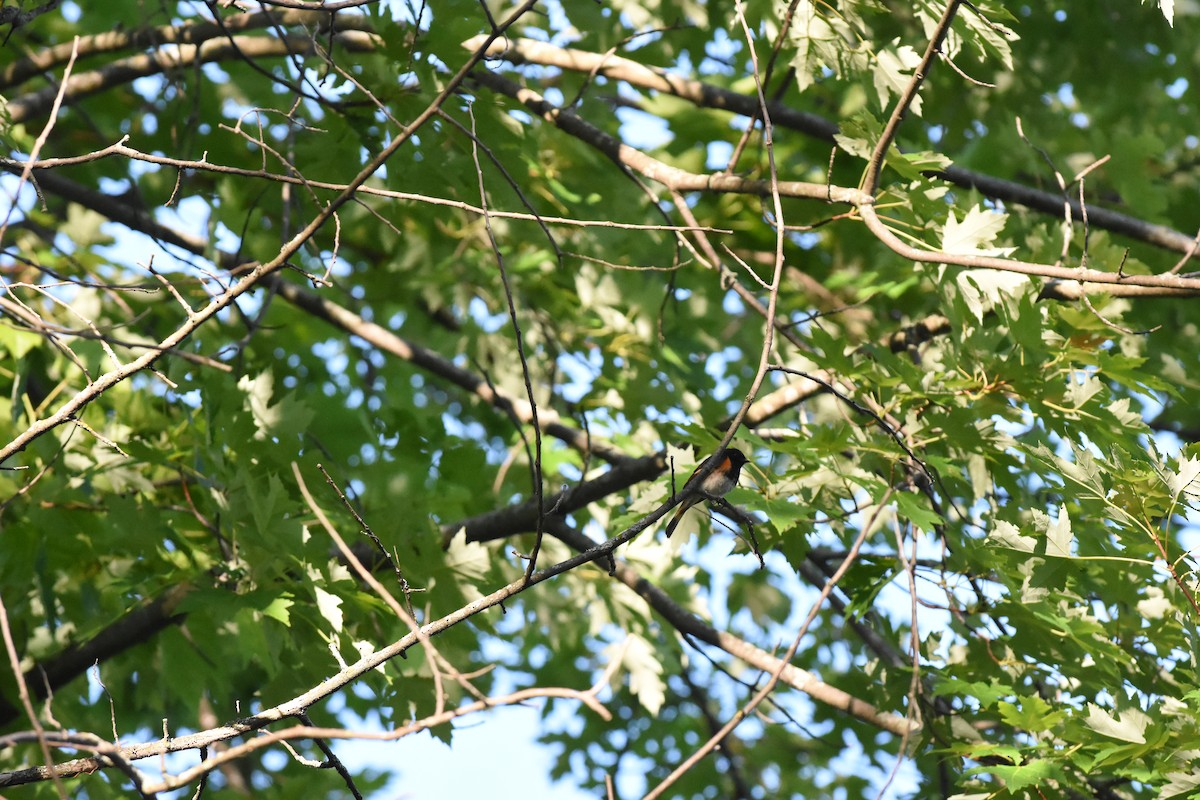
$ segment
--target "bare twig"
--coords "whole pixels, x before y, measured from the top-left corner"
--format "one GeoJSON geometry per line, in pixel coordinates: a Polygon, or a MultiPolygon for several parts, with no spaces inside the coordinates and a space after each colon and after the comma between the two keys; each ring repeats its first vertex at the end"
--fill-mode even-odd
{"type": "MultiPolygon", "coordinates": [[[[64,102],[72,104],[117,85],[129,83],[137,79],[192,65],[248,58],[253,59],[283,56],[295,51],[306,53],[315,52],[316,44],[310,36],[306,34],[275,38],[260,36],[239,36],[226,41],[211,39],[199,45],[181,45],[116,60],[97,70],[81,73],[63,81],[60,87],[53,87],[14,97],[7,106],[13,122],[22,122],[50,113],[56,91],[65,90],[64,102]]],[[[359,31],[345,31],[337,35],[338,43],[350,51],[369,52],[376,48],[377,36],[359,31]]]]}
{"type": "Polygon", "coordinates": [[[408,613],[359,560],[315,501],[308,489],[298,464],[293,462],[291,466],[298,487],[309,509],[336,545],[340,554],[357,574],[410,630],[416,637],[427,654],[427,660],[430,665],[435,694],[436,713],[441,713],[444,708],[446,697],[440,665],[446,663],[412,614],[408,613]]]}
{"type": "Polygon", "coordinates": [[[488,204],[483,172],[478,156],[478,140],[475,135],[473,110],[469,109],[472,127],[471,148],[478,181],[478,187],[485,229],[496,261],[504,291],[510,321],[512,325],[518,357],[521,367],[534,435],[534,451],[531,455],[534,499],[537,507],[537,519],[534,545],[529,555],[525,575],[527,580],[534,574],[543,539],[545,511],[542,460],[542,433],[538,418],[538,409],[522,332],[517,313],[511,285],[499,243],[496,238],[487,209],[488,204]]]}
{"type": "MultiPolygon", "coordinates": [[[[265,169],[254,170],[214,163],[206,159],[182,159],[141,151],[126,144],[129,137],[125,136],[118,142],[95,151],[77,156],[41,159],[27,162],[0,159],[0,168],[12,172],[22,171],[27,163],[32,170],[43,171],[117,157],[185,170],[237,176],[340,192],[347,188],[347,184],[309,179],[298,176],[271,172],[265,169]]],[[[629,223],[611,220],[593,220],[511,211],[489,208],[487,212],[491,217],[526,221],[546,225],[591,228],[589,227],[658,232],[685,232],[693,230],[687,226],[660,224],[629,223]]],[[[358,194],[451,208],[482,216],[485,209],[467,202],[424,194],[391,190],[370,184],[358,187],[358,194]]],[[[732,234],[731,229],[703,226],[702,230],[707,233],[732,234]]]]}
{"type": "Polygon", "coordinates": [[[59,776],[54,772],[54,762],[46,732],[33,706],[27,682],[21,668],[21,659],[12,636],[6,605],[0,595],[0,634],[3,638],[5,650],[12,673],[16,679],[19,698],[33,729],[33,738],[39,745],[45,766],[53,780],[57,792],[62,800],[66,800],[67,794],[59,776]]]}

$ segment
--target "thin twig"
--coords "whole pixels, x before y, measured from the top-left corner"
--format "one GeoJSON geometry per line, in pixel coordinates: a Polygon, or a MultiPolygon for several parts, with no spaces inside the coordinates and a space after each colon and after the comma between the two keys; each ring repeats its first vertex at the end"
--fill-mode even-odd
{"type": "MultiPolygon", "coordinates": [[[[538,410],[523,336],[503,255],[487,212],[487,195],[482,168],[478,156],[478,138],[471,135],[472,156],[477,174],[481,206],[484,210],[483,220],[490,245],[497,263],[512,326],[526,392],[534,434],[534,451],[531,455],[533,488],[537,511],[537,521],[534,545],[529,555],[525,575],[527,581],[531,578],[535,570],[544,535],[545,514],[542,457],[542,434],[538,419],[538,410]]],[[[468,106],[472,127],[474,135],[474,111],[468,106]]]]}
{"type": "Polygon", "coordinates": [[[317,468],[325,478],[327,483],[336,493],[344,506],[359,524],[361,532],[373,542],[382,557],[392,568],[404,597],[405,605],[409,615],[415,620],[416,616],[411,603],[411,594],[415,591],[422,591],[413,589],[403,575],[399,565],[370,526],[362,517],[341,488],[332,478],[322,464],[317,463],[317,468]]]}
{"type": "Polygon", "coordinates": [[[883,509],[894,491],[890,486],[884,493],[870,518],[865,521],[846,558],[826,583],[802,624],[788,649],[779,659],[779,665],[764,684],[733,716],[727,723],[652,790],[644,796],[643,800],[654,800],[659,797],[684,774],[713,750],[772,693],[779,682],[784,669],[790,662],[824,602],[842,577],[849,569],[883,509]]]}
{"type": "Polygon", "coordinates": [[[935,26],[925,53],[915,69],[912,76],[893,109],[869,160],[862,182],[863,189],[869,195],[875,195],[879,185],[879,180],[886,156],[896,137],[901,123],[915,99],[933,61],[940,50],[943,41],[949,31],[953,19],[962,0],[949,0],[941,18],[935,26]]]}

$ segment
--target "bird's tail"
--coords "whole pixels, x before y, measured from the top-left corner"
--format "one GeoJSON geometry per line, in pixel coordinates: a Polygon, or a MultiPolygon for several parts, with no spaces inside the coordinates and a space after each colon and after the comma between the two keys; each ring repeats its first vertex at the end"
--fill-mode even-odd
{"type": "Polygon", "coordinates": [[[683,516],[690,506],[691,504],[684,502],[678,509],[666,527],[665,532],[665,537],[670,538],[683,516]]]}

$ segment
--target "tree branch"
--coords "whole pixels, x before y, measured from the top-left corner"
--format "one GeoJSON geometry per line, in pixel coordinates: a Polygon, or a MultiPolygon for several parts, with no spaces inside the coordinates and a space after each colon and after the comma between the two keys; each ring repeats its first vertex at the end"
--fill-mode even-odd
{"type": "MultiPolygon", "coordinates": [[[[781,181],[776,185],[779,195],[852,205],[857,208],[868,229],[892,250],[914,262],[944,264],[962,267],[991,269],[1082,283],[1084,291],[1101,289],[1113,295],[1126,294],[1168,296],[1200,294],[1200,278],[1185,278],[1169,273],[1158,275],[1133,275],[983,256],[952,254],[916,249],[904,243],[884,225],[876,213],[874,197],[856,189],[795,181],[781,181]]],[[[591,145],[623,168],[631,169],[675,191],[707,191],[770,195],[773,188],[771,181],[751,180],[725,174],[700,175],[667,165],[620,141],[568,111],[551,104],[535,92],[494,74],[481,71],[473,76],[479,83],[519,101],[529,109],[565,132],[591,145]]]]}
{"type": "MultiPolygon", "coordinates": [[[[548,43],[519,38],[493,42],[487,57],[503,59],[515,65],[529,63],[582,72],[592,72],[642,88],[672,95],[689,101],[700,107],[722,110],[752,118],[759,112],[756,98],[678,75],[622,57],[559,47],[548,43]]],[[[1064,202],[1070,204],[1077,219],[1083,213],[1078,200],[956,166],[928,174],[960,186],[976,189],[986,196],[1056,216],[1061,214],[1064,202]]],[[[1153,224],[1122,213],[1089,205],[1088,212],[1090,225],[1180,253],[1192,253],[1193,237],[1165,226],[1153,224]]],[[[832,144],[839,129],[836,123],[818,115],[797,110],[776,101],[767,105],[773,124],[797,131],[832,144]]],[[[468,47],[478,42],[478,36],[463,43],[468,47]]]]}
{"type": "MultiPolygon", "coordinates": [[[[771,196],[773,189],[772,181],[748,179],[722,173],[698,174],[671,166],[622,142],[571,112],[546,101],[541,95],[498,75],[482,70],[473,74],[473,79],[496,92],[512,97],[542,118],[597,149],[619,166],[633,170],[673,191],[684,192],[696,191],[771,196]]],[[[779,181],[776,186],[780,196],[804,198],[825,202],[834,202],[852,205],[869,202],[871,198],[858,189],[798,181],[779,181]]]]}
{"type": "MultiPolygon", "coordinates": [[[[78,38],[78,54],[80,59],[125,50],[143,50],[173,44],[199,45],[206,41],[225,37],[228,32],[246,31],[276,26],[308,25],[313,26],[331,26],[334,31],[354,30],[372,34],[373,30],[367,17],[360,14],[332,15],[330,7],[320,10],[291,10],[235,15],[219,22],[203,21],[185,25],[168,25],[130,30],[116,30],[78,38]]],[[[41,49],[0,69],[0,90],[9,88],[67,62],[71,55],[72,41],[41,49]]]]}
{"type": "MultiPolygon", "coordinates": [[[[270,288],[290,303],[393,356],[403,359],[462,388],[504,412],[527,424],[534,424],[531,404],[525,399],[512,397],[480,376],[456,365],[436,352],[401,337],[382,327],[319,295],[277,277],[269,283],[270,288]]],[[[611,463],[628,462],[632,458],[612,444],[589,435],[578,428],[567,426],[552,408],[540,408],[537,422],[545,433],[559,439],[581,452],[590,452],[611,463]]]]}
{"type": "MultiPolygon", "coordinates": [[[[91,382],[49,417],[37,421],[0,450],[0,465],[41,436],[75,417],[87,404],[124,379],[152,365],[163,352],[180,344],[197,328],[255,286],[263,278],[278,270],[355,194],[356,190],[381,168],[395,152],[405,145],[453,93],[484,55],[481,50],[473,53],[424,110],[355,176],[343,191],[316,214],[309,224],[284,245],[276,256],[265,264],[260,264],[198,311],[191,313],[183,324],[159,343],[159,348],[152,350],[91,382]]],[[[505,30],[536,4],[538,0],[524,0],[491,35],[493,39],[502,36],[505,30]]]]}
{"type": "MultiPolygon", "coordinates": [[[[53,657],[34,664],[25,671],[25,679],[32,695],[39,699],[45,699],[49,693],[67,684],[98,662],[103,662],[129,648],[145,642],[165,628],[182,620],[185,616],[174,612],[192,589],[186,584],[170,588],[144,604],[137,607],[103,629],[86,642],[70,646],[53,657]]],[[[0,727],[6,726],[19,717],[19,710],[0,697],[0,727]]]]}
{"type": "MultiPolygon", "coordinates": [[[[754,667],[768,673],[779,672],[781,681],[818,701],[842,711],[873,726],[896,735],[901,735],[912,726],[904,716],[882,711],[844,691],[820,681],[814,674],[789,664],[728,632],[719,630],[680,606],[660,588],[642,576],[625,561],[617,559],[614,577],[641,596],[660,616],[679,632],[716,647],[754,667]]],[[[582,532],[568,538],[560,532],[559,537],[569,545],[586,553],[596,548],[582,532]]]]}
{"type": "MultiPolygon", "coordinates": [[[[332,301],[272,274],[263,280],[262,285],[294,305],[344,331],[361,338],[384,352],[412,363],[464,389],[527,424],[533,422],[527,400],[511,397],[479,375],[459,367],[438,353],[399,336],[332,301]]],[[[235,254],[210,248],[205,240],[182,233],[157,221],[150,213],[47,170],[39,174],[37,180],[42,188],[77,203],[149,236],[161,243],[173,245],[212,260],[220,267],[235,269],[239,260],[235,254]]],[[[607,441],[565,424],[554,409],[540,409],[540,422],[543,431],[582,452],[591,452],[611,464],[632,458],[607,441]]],[[[0,169],[17,172],[21,165],[16,162],[0,161],[0,169]]]]}
{"type": "MultiPolygon", "coordinates": [[[[118,85],[129,83],[139,78],[200,64],[248,58],[266,58],[318,52],[319,45],[309,35],[295,35],[281,38],[262,36],[239,36],[228,39],[211,39],[197,45],[181,45],[173,52],[162,49],[149,53],[117,60],[99,69],[74,75],[67,80],[64,102],[69,105],[118,85]]],[[[13,123],[21,123],[45,114],[50,110],[59,87],[52,87],[19,96],[9,102],[7,108],[13,123]]],[[[352,52],[370,52],[376,50],[378,37],[359,31],[345,31],[334,35],[334,42],[352,52]]]]}

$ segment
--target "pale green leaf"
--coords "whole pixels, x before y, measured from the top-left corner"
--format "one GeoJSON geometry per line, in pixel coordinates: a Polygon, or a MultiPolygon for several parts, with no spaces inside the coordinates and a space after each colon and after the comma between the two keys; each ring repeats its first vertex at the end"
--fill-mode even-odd
{"type": "Polygon", "coordinates": [[[343,613],[341,609],[342,599],[324,590],[318,586],[314,586],[318,611],[332,626],[334,631],[341,631],[343,627],[343,613]]]}
{"type": "Polygon", "coordinates": [[[986,496],[992,489],[992,480],[987,461],[983,455],[978,453],[970,453],[967,459],[967,471],[970,478],[974,499],[979,500],[986,496]]]}
{"type": "Polygon", "coordinates": [[[1098,495],[1105,493],[1102,472],[1091,449],[1071,443],[1071,448],[1074,460],[1072,461],[1060,458],[1045,448],[1040,448],[1039,454],[1049,455],[1053,463],[1062,471],[1063,475],[1080,484],[1092,490],[1098,495]]]}
{"type": "Polygon", "coordinates": [[[279,408],[270,406],[270,402],[273,392],[273,376],[269,371],[265,371],[252,378],[247,375],[241,377],[238,382],[238,388],[246,394],[246,404],[260,427],[255,437],[261,439],[266,437],[266,431],[279,422],[279,408]]]}
{"type": "Polygon", "coordinates": [[[290,627],[290,609],[295,603],[290,594],[285,594],[277,597],[268,605],[263,610],[263,614],[268,617],[276,620],[290,627]]]}
{"type": "Polygon", "coordinates": [[[76,245],[83,248],[112,243],[113,238],[102,232],[102,226],[109,220],[101,214],[74,203],[70,203],[67,208],[67,223],[63,229],[76,245]]]}
{"type": "Polygon", "coordinates": [[[1053,762],[1041,759],[1014,766],[997,766],[992,769],[998,777],[1002,778],[1010,792],[1014,794],[1027,787],[1040,785],[1045,786],[1056,770],[1053,762]]]}
{"type": "Polygon", "coordinates": [[[484,577],[490,566],[491,558],[488,549],[481,543],[467,541],[464,528],[459,536],[455,534],[446,550],[446,563],[449,568],[459,575],[471,581],[484,577]]]}
{"type": "Polygon", "coordinates": [[[246,406],[256,421],[258,428],[255,434],[255,439],[260,440],[305,430],[314,416],[313,411],[290,395],[273,404],[271,402],[274,392],[274,378],[270,370],[259,373],[255,378],[245,375],[238,380],[238,388],[246,394],[246,406]]]}
{"type": "Polygon", "coordinates": [[[1200,457],[1185,457],[1181,455],[1178,460],[1177,469],[1166,471],[1168,485],[1174,498],[1185,492],[1190,494],[1195,492],[1197,482],[1200,478],[1200,457]]]}
{"type": "Polygon", "coordinates": [[[1139,601],[1136,607],[1138,612],[1144,619],[1149,620],[1161,619],[1174,608],[1170,600],[1166,598],[1160,587],[1151,586],[1146,588],[1147,597],[1139,601]]]}
{"type": "Polygon", "coordinates": [[[1020,551],[1032,553],[1036,547],[1036,541],[1033,537],[1021,536],[1017,527],[1011,523],[1003,520],[997,520],[993,528],[988,534],[988,540],[1001,546],[1020,551]]]}
{"type": "Polygon", "coordinates": [[[39,334],[4,325],[0,327],[0,345],[19,362],[29,352],[44,342],[44,337],[39,334]]]}
{"type": "Polygon", "coordinates": [[[840,77],[853,72],[860,72],[872,67],[868,48],[861,46],[857,30],[846,17],[838,13],[828,13],[828,8],[811,0],[801,0],[794,11],[788,37],[796,51],[791,61],[799,89],[804,91],[828,72],[840,77]]]}
{"type": "Polygon", "coordinates": [[[1100,707],[1089,703],[1087,717],[1084,721],[1086,725],[1102,735],[1124,741],[1139,744],[1145,744],[1145,730],[1151,720],[1146,714],[1136,709],[1128,709],[1119,713],[1116,718],[1100,707]]]}
{"type": "Polygon", "coordinates": [[[960,222],[953,210],[950,211],[943,232],[941,249],[946,253],[964,255],[1006,256],[1012,253],[1016,248],[989,247],[1004,228],[1008,215],[988,209],[982,209],[977,205],[969,209],[960,222]]]}
{"type": "MultiPolygon", "coordinates": [[[[886,107],[893,96],[900,97],[911,80],[912,72],[921,60],[920,54],[910,46],[899,46],[899,39],[894,39],[889,48],[881,49],[878,54],[876,68],[873,72],[874,84],[880,105],[886,107]]],[[[921,99],[918,94],[913,100],[910,106],[912,113],[917,116],[921,115],[921,99]]]]}
{"type": "Polygon", "coordinates": [[[1175,8],[1175,0],[1158,0],[1158,6],[1164,17],[1170,26],[1173,27],[1174,14],[1175,8]]]}
{"type": "Polygon", "coordinates": [[[1182,798],[1194,798],[1200,788],[1200,768],[1189,773],[1171,772],[1167,773],[1168,782],[1159,788],[1158,800],[1182,800],[1182,798]]]}
{"type": "Polygon", "coordinates": [[[985,314],[989,311],[1005,296],[1017,296],[1025,292],[1030,284],[1029,276],[995,270],[980,269],[959,271],[956,281],[964,301],[977,320],[982,321],[985,314]]]}
{"type": "Polygon", "coordinates": [[[1059,514],[1049,525],[1046,531],[1047,541],[1046,556],[1068,558],[1072,557],[1071,544],[1073,537],[1070,518],[1066,506],[1062,505],[1059,510],[1059,514]]]}
{"type": "Polygon", "coordinates": [[[1065,396],[1066,403],[1075,408],[1081,408],[1104,389],[1104,385],[1095,374],[1078,373],[1068,378],[1065,396]]]}
{"type": "Polygon", "coordinates": [[[623,643],[609,647],[605,652],[611,657],[620,657],[622,666],[628,671],[630,689],[642,705],[652,716],[656,716],[665,701],[665,684],[661,677],[663,670],[650,644],[640,635],[630,634],[623,643]]]}
{"type": "Polygon", "coordinates": [[[965,22],[970,35],[969,40],[974,43],[982,55],[998,58],[1005,69],[1011,71],[1014,67],[1011,43],[1020,39],[1015,30],[999,22],[1000,15],[997,10],[1007,16],[1008,12],[1001,7],[993,5],[985,15],[977,14],[960,15],[959,19],[965,22]]]}
{"type": "Polygon", "coordinates": [[[1130,410],[1131,398],[1125,397],[1110,403],[1107,409],[1121,424],[1129,426],[1137,425],[1142,422],[1142,418],[1139,413],[1130,410]]]}

